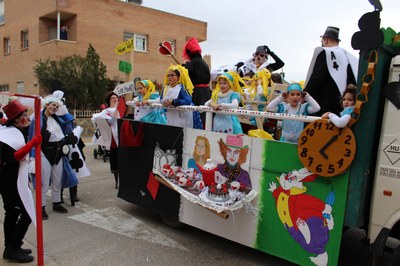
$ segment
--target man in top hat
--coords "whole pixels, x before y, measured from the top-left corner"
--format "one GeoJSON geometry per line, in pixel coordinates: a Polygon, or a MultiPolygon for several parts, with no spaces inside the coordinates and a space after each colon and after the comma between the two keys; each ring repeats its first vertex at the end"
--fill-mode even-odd
{"type": "Polygon", "coordinates": [[[356,84],[358,64],[358,59],[339,46],[339,28],[330,26],[328,26],[325,32],[321,37],[321,41],[322,47],[316,47],[307,75],[304,91],[308,92],[318,103],[321,108],[319,112],[315,113],[316,116],[320,116],[328,111],[339,115],[342,109],[340,103],[342,95],[347,85],[351,83],[356,84]]]}
{"type": "Polygon", "coordinates": [[[253,54],[253,58],[247,62],[246,62],[241,66],[238,69],[240,76],[242,77],[251,73],[253,74],[262,69],[265,68],[271,72],[275,71],[283,67],[284,63],[275,53],[271,51],[269,47],[265,45],[262,45],[257,47],[255,52],[253,54]],[[268,59],[268,56],[272,57],[275,62],[274,63],[270,63],[268,59]]]}
{"type": "Polygon", "coordinates": [[[2,108],[8,119],[4,126],[0,126],[0,193],[2,197],[5,212],[4,223],[4,231],[5,249],[3,255],[3,259],[22,263],[27,263],[33,261],[33,256],[29,255],[32,251],[21,247],[23,243],[23,239],[32,220],[35,222],[35,214],[32,194],[28,186],[28,153],[34,146],[41,143],[41,136],[34,136],[30,142],[26,143],[26,129],[29,125],[30,121],[27,111],[28,107],[23,105],[18,100],[14,100],[2,108]]]}

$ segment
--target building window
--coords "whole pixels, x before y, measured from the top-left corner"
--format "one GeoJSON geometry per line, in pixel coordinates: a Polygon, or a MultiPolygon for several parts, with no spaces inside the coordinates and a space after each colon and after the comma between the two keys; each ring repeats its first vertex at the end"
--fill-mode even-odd
{"type": "Polygon", "coordinates": [[[147,50],[147,36],[143,35],[135,34],[134,42],[135,46],[135,51],[139,51],[146,52],[147,50]]]}
{"type": "Polygon", "coordinates": [[[133,39],[134,37],[134,33],[128,32],[124,32],[123,35],[123,41],[127,40],[128,39],[133,39]]]}
{"type": "MultiPolygon", "coordinates": [[[[0,104],[4,105],[3,106],[7,104],[9,96],[8,95],[0,94],[0,104]]],[[[7,84],[0,84],[0,92],[9,92],[9,85],[7,84]]]]}
{"type": "Polygon", "coordinates": [[[10,54],[11,50],[10,38],[6,37],[4,38],[3,39],[3,52],[5,55],[10,54]]]}
{"type": "Polygon", "coordinates": [[[29,45],[28,36],[28,31],[26,30],[22,31],[21,32],[21,49],[27,49],[29,45]]]}
{"type": "Polygon", "coordinates": [[[175,54],[176,41],[174,40],[169,39],[168,42],[170,42],[172,50],[172,54],[175,54]]]}
{"type": "Polygon", "coordinates": [[[4,1],[2,0],[0,0],[0,24],[3,24],[4,22],[4,16],[5,12],[4,7],[4,1]]]}
{"type": "Polygon", "coordinates": [[[18,81],[16,85],[17,85],[17,93],[19,94],[23,94],[25,93],[24,86],[24,82],[22,81],[18,81]]]}
{"type": "Polygon", "coordinates": [[[7,84],[1,84],[0,87],[0,92],[8,92],[9,90],[9,85],[7,84]]]}
{"type": "Polygon", "coordinates": [[[123,41],[127,40],[128,39],[134,39],[134,50],[137,51],[146,52],[147,50],[147,36],[145,35],[137,34],[130,32],[124,32],[123,35],[123,41]]]}

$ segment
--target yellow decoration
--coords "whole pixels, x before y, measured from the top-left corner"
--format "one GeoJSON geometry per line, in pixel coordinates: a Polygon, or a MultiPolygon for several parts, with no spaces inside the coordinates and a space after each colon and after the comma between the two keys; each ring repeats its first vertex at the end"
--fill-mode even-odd
{"type": "Polygon", "coordinates": [[[115,50],[114,50],[116,54],[121,55],[131,51],[134,49],[134,44],[133,39],[128,39],[123,42],[119,44],[118,45],[115,50]]]}
{"type": "Polygon", "coordinates": [[[265,131],[261,129],[252,129],[254,130],[249,130],[247,134],[251,137],[261,138],[270,140],[274,140],[274,138],[270,134],[265,131]]]}

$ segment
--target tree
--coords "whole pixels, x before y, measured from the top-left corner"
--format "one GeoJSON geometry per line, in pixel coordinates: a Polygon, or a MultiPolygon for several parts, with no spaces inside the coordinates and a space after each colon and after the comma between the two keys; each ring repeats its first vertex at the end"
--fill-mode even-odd
{"type": "Polygon", "coordinates": [[[101,61],[99,56],[96,51],[90,43],[86,54],[85,61],[83,67],[83,79],[85,80],[86,84],[88,100],[89,102],[93,102],[97,104],[96,107],[97,107],[104,102],[104,98],[107,90],[107,86],[110,82],[106,75],[107,70],[105,65],[101,61]]]}
{"type": "Polygon", "coordinates": [[[35,75],[38,80],[39,85],[43,88],[46,94],[49,94],[56,89],[60,89],[65,92],[67,107],[79,109],[88,108],[98,108],[99,105],[104,102],[104,98],[109,80],[106,75],[106,67],[101,61],[99,56],[90,43],[85,57],[77,55],[68,56],[57,61],[48,59],[44,60],[39,60],[37,64],[34,68],[35,75]],[[55,81],[59,81],[61,87],[54,88],[55,81]]]}

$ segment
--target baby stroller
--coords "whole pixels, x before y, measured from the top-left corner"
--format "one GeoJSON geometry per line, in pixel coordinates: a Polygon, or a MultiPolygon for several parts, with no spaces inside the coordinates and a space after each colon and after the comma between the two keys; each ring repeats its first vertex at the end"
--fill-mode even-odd
{"type": "Polygon", "coordinates": [[[95,130],[93,138],[93,143],[98,145],[97,146],[93,151],[93,155],[95,159],[102,157],[104,162],[107,162],[107,158],[108,160],[110,156],[110,151],[109,147],[107,147],[104,141],[104,137],[102,137],[102,131],[105,136],[111,137],[111,129],[110,127],[104,118],[97,116],[93,115],[92,121],[95,127],[95,130]]]}

